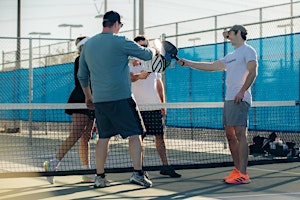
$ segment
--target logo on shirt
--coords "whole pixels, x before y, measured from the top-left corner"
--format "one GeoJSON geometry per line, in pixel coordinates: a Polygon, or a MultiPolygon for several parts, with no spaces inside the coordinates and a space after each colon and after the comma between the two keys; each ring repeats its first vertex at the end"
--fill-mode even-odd
{"type": "Polygon", "coordinates": [[[228,64],[236,61],[236,57],[235,59],[230,60],[225,63],[228,64]]]}

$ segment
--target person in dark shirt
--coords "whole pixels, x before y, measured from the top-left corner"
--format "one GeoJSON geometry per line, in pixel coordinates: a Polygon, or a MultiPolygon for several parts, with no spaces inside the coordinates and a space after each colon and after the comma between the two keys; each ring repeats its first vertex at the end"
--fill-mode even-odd
{"type": "MultiPolygon", "coordinates": [[[[56,171],[59,166],[61,161],[70,149],[74,146],[76,142],[80,139],[79,151],[79,155],[83,169],[90,169],[90,152],[89,141],[91,137],[91,132],[93,128],[94,122],[94,111],[87,109],[66,109],[65,113],[72,116],[72,125],[71,130],[69,135],[61,144],[53,159],[49,161],[44,161],[44,167],[46,171],[56,171]]],[[[72,92],[68,100],[68,103],[85,103],[85,96],[82,89],[79,81],[77,77],[77,73],[79,69],[79,63],[80,53],[82,49],[84,44],[89,38],[85,36],[76,38],[75,44],[78,50],[78,56],[75,60],[74,65],[74,73],[75,87],[72,92]]],[[[82,175],[82,182],[94,182],[95,175],[82,175]]],[[[55,181],[54,176],[48,176],[47,179],[52,185],[55,181]]]]}

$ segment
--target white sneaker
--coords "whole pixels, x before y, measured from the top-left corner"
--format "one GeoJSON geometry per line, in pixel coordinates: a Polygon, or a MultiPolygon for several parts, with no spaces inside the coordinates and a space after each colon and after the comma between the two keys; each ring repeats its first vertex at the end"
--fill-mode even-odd
{"type": "Polygon", "coordinates": [[[140,176],[138,173],[139,172],[133,172],[133,173],[129,181],[131,183],[140,185],[145,187],[146,188],[152,187],[152,181],[145,176],[145,171],[144,174],[140,176]]]}
{"type": "Polygon", "coordinates": [[[84,183],[94,183],[95,181],[95,175],[83,175],[82,178],[81,182],[84,183]]]}
{"type": "MultiPolygon", "coordinates": [[[[45,161],[43,164],[44,169],[46,172],[49,171],[57,171],[58,163],[58,162],[53,161],[55,160],[51,160],[49,161],[45,161]]],[[[50,184],[54,184],[55,182],[54,176],[48,176],[46,177],[48,181],[50,184]]]]}
{"type": "Polygon", "coordinates": [[[102,178],[99,176],[97,176],[95,177],[94,188],[101,188],[108,187],[110,186],[110,182],[107,180],[105,179],[107,178],[102,178]]]}

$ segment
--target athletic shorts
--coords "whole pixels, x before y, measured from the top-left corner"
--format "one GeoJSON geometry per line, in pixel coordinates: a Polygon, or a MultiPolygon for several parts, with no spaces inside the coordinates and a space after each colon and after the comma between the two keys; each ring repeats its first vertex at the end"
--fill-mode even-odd
{"type": "Polygon", "coordinates": [[[135,102],[131,97],[127,99],[107,102],[94,103],[95,109],[96,121],[99,134],[99,138],[109,138],[118,134],[120,134],[123,139],[135,135],[140,135],[144,132],[144,127],[143,122],[140,115],[135,102]]]}
{"type": "Polygon", "coordinates": [[[250,106],[247,102],[243,101],[239,103],[234,103],[233,99],[229,101],[225,101],[224,105],[223,114],[223,122],[224,126],[243,126],[248,127],[248,123],[249,119],[248,120],[249,114],[249,110],[250,106]]]}
{"type": "Polygon", "coordinates": [[[146,130],[146,131],[143,136],[144,137],[147,135],[161,135],[164,133],[163,130],[163,124],[162,119],[161,110],[156,110],[154,111],[141,111],[141,113],[144,123],[146,130]]]}
{"type": "MultiPolygon", "coordinates": [[[[72,92],[68,100],[68,103],[85,103],[85,97],[83,92],[80,86],[76,86],[72,92]]],[[[65,113],[69,115],[71,115],[75,113],[82,114],[83,114],[87,115],[90,119],[94,119],[95,117],[94,111],[93,110],[85,109],[65,109],[65,113]]]]}

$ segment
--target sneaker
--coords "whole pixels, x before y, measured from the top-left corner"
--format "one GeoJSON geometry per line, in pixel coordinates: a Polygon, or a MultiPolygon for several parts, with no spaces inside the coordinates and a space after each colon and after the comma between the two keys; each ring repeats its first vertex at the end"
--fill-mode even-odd
{"type": "Polygon", "coordinates": [[[83,175],[82,178],[81,183],[94,183],[95,181],[95,175],[83,175]]]}
{"type": "Polygon", "coordinates": [[[229,178],[224,181],[228,184],[247,184],[251,182],[250,177],[249,179],[248,173],[244,174],[240,173],[234,177],[229,178]]]}
{"type": "MultiPolygon", "coordinates": [[[[53,160],[49,160],[51,161],[45,161],[43,164],[44,169],[46,172],[49,171],[57,171],[57,169],[58,163],[53,160]]],[[[54,184],[55,182],[54,176],[48,176],[46,177],[48,181],[50,184],[54,184]]]]}
{"type": "Polygon", "coordinates": [[[131,183],[143,186],[146,188],[152,187],[152,181],[145,176],[145,172],[144,171],[143,175],[139,175],[138,172],[133,172],[133,173],[129,181],[131,183]]]}
{"type": "Polygon", "coordinates": [[[229,175],[223,178],[223,181],[225,181],[230,178],[233,177],[237,176],[239,174],[239,170],[236,168],[234,168],[229,174],[229,175]]]}
{"type": "Polygon", "coordinates": [[[94,184],[94,188],[101,188],[108,187],[110,186],[110,182],[105,178],[101,178],[100,176],[96,176],[95,179],[94,184]]]}
{"type": "Polygon", "coordinates": [[[150,177],[147,171],[144,171],[144,174],[146,178],[150,180],[150,177]]]}
{"type": "Polygon", "coordinates": [[[163,166],[163,167],[160,172],[161,175],[167,175],[173,178],[180,178],[181,176],[181,174],[176,173],[174,169],[170,166],[163,166]]]}

